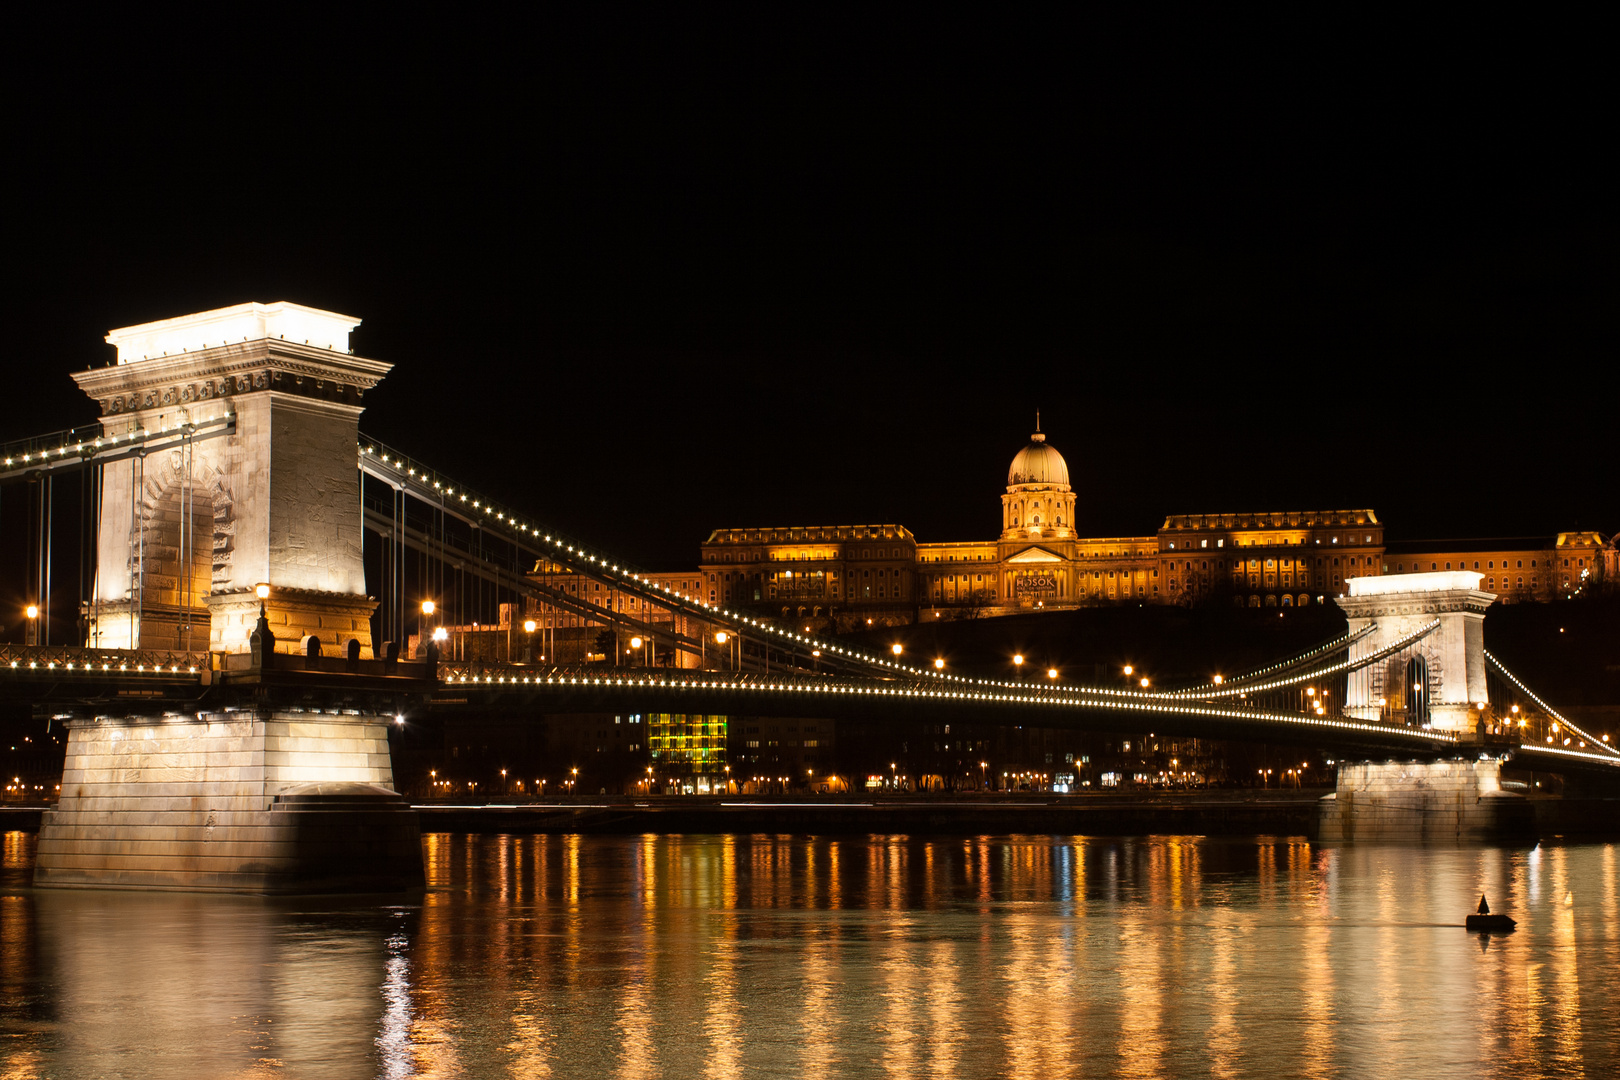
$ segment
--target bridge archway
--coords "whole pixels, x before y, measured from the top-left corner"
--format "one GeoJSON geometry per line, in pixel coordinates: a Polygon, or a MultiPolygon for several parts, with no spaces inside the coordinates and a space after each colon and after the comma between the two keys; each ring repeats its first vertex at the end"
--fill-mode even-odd
{"type": "Polygon", "coordinates": [[[1421,653],[1406,660],[1400,673],[1404,694],[1405,713],[1408,723],[1417,726],[1430,726],[1428,682],[1428,662],[1421,653]]]}

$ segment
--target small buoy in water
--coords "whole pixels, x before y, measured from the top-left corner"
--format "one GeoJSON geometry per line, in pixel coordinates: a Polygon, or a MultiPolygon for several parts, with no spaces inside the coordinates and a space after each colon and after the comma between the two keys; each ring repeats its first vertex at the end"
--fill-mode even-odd
{"type": "Polygon", "coordinates": [[[1476,913],[1467,916],[1465,924],[1468,931],[1489,932],[1509,931],[1515,928],[1516,922],[1508,916],[1490,913],[1489,905],[1483,893],[1476,913]]]}

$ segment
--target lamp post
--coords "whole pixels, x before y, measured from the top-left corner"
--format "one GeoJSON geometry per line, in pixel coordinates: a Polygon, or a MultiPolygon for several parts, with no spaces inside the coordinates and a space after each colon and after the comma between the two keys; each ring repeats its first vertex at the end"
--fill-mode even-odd
{"type": "Polygon", "coordinates": [[[643,645],[643,639],[638,635],[631,637],[629,644],[638,659],[642,658],[641,650],[643,645]]]}
{"type": "Polygon", "coordinates": [[[430,636],[430,632],[426,626],[436,611],[436,603],[431,599],[424,599],[421,603],[421,618],[419,622],[418,647],[424,655],[430,636]]]}
{"type": "Polygon", "coordinates": [[[537,628],[537,624],[536,619],[526,619],[523,625],[525,633],[525,647],[523,660],[526,664],[532,662],[532,641],[533,635],[537,628]]]}
{"type": "Polygon", "coordinates": [[[1012,657],[1015,668],[1016,678],[1020,683],[1022,677],[1021,673],[1023,664],[1025,659],[1022,654],[1016,654],[1012,657]]]}
{"type": "Polygon", "coordinates": [[[38,605],[31,603],[26,606],[25,613],[28,621],[27,625],[26,644],[30,646],[38,645],[38,620],[40,612],[38,605]]]}

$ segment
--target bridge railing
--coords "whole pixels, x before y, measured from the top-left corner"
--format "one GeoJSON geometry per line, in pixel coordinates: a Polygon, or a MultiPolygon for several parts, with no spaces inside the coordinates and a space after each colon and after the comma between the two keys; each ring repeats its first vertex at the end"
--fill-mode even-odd
{"type": "Polygon", "coordinates": [[[210,654],[206,652],[162,650],[123,650],[51,645],[39,646],[0,644],[0,672],[59,672],[67,674],[120,676],[124,677],[194,675],[199,676],[210,668],[210,654]]]}

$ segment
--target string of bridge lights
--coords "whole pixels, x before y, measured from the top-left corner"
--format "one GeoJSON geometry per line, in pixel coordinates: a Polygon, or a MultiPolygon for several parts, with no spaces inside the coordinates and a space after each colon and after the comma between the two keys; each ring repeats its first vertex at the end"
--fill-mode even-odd
{"type": "Polygon", "coordinates": [[[1436,619],[1419,629],[1376,652],[1354,659],[1348,658],[1340,663],[1257,686],[1246,686],[1232,688],[1173,691],[1158,696],[1173,698],[1199,697],[1204,698],[1244,695],[1293,686],[1348,669],[1364,667],[1408,646],[1414,641],[1424,637],[1440,626],[1440,620],[1436,619]]]}
{"type": "MultiPolygon", "coordinates": [[[[467,684],[491,686],[592,686],[673,690],[715,690],[748,693],[810,694],[885,697],[919,697],[936,699],[1087,708],[1114,708],[1117,702],[1068,694],[1060,696],[1049,693],[998,693],[993,691],[941,689],[922,687],[853,686],[824,683],[801,683],[784,680],[746,683],[728,680],[679,678],[671,676],[606,676],[551,673],[545,676],[491,674],[489,669],[448,668],[442,680],[448,684],[467,684]]],[[[1249,721],[1258,720],[1316,727],[1327,727],[1409,739],[1418,742],[1456,742],[1455,734],[1429,729],[1409,729],[1363,722],[1248,709],[1198,707],[1159,700],[1135,703],[1137,707],[1156,713],[1200,716],[1249,721]]]]}
{"type": "MultiPolygon", "coordinates": [[[[1608,755],[1620,756],[1620,750],[1597,738],[1570,722],[1545,702],[1503,665],[1501,661],[1488,651],[1484,650],[1485,659],[1541,709],[1553,719],[1578,735],[1589,743],[1605,751],[1608,755]]],[[[1573,753],[1577,751],[1559,751],[1573,753]]]]}
{"type": "MultiPolygon", "coordinates": [[[[1271,673],[1312,659],[1320,655],[1333,652],[1348,645],[1373,632],[1377,628],[1376,624],[1369,624],[1360,629],[1346,634],[1335,640],[1291,658],[1286,659],[1244,675],[1223,679],[1222,682],[1229,688],[1257,679],[1262,678],[1271,673]]],[[[1203,693],[1197,690],[1171,692],[1174,693],[1203,693]]]]}
{"type": "Polygon", "coordinates": [[[426,495],[430,485],[434,497],[452,500],[519,534],[525,540],[542,542],[553,548],[558,555],[564,554],[593,565],[596,573],[617,582],[628,592],[657,600],[664,607],[702,608],[688,613],[711,619],[728,619],[761,635],[768,634],[812,648],[818,657],[824,654],[916,676],[968,682],[984,682],[938,671],[929,671],[774,626],[645,579],[641,573],[589,551],[521,518],[509,509],[457,485],[436,470],[420,465],[372,439],[359,445],[360,456],[388,467],[397,475],[417,483],[426,495]]]}
{"type": "MultiPolygon", "coordinates": [[[[120,663],[115,667],[108,662],[97,665],[88,661],[76,665],[70,661],[59,664],[55,661],[30,661],[24,666],[19,660],[13,659],[6,670],[56,672],[60,666],[61,671],[89,674],[151,674],[155,675],[179,674],[182,668],[177,664],[171,664],[166,668],[160,664],[147,665],[143,663],[132,664],[120,663]]],[[[187,674],[199,674],[199,669],[194,663],[184,668],[187,674]]]]}
{"type": "Polygon", "coordinates": [[[171,434],[189,434],[201,428],[235,421],[234,413],[226,412],[201,419],[175,423],[164,423],[154,430],[143,426],[121,433],[112,433],[71,443],[65,442],[54,448],[49,447],[12,454],[0,459],[0,468],[26,468],[30,466],[50,464],[53,453],[58,461],[71,457],[89,457],[108,449],[115,449],[171,434]]]}

